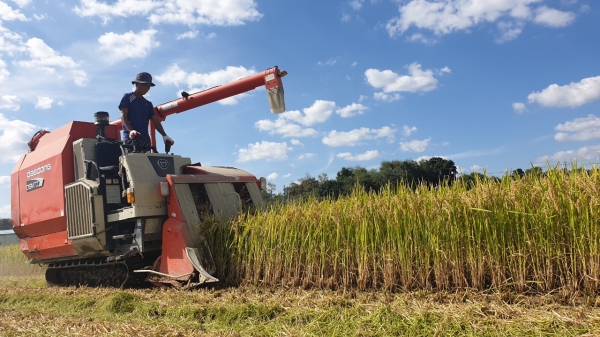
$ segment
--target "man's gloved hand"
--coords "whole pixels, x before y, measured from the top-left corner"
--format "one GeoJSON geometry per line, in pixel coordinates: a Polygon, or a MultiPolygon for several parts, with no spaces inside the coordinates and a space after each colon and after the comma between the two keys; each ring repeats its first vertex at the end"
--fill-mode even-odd
{"type": "Polygon", "coordinates": [[[129,138],[133,140],[134,139],[139,136],[140,136],[140,133],[139,132],[135,130],[131,130],[129,133],[129,138]]]}
{"type": "Polygon", "coordinates": [[[174,144],[174,140],[170,137],[168,135],[164,135],[163,138],[163,142],[166,144],[168,142],[172,145],[174,144]]]}

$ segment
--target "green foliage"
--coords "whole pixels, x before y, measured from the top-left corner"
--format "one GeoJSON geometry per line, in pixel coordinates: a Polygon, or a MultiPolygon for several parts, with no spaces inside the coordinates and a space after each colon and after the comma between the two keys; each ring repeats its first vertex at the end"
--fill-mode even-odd
{"type": "MultiPolygon", "coordinates": [[[[350,195],[356,186],[360,186],[368,192],[377,192],[388,185],[394,188],[399,185],[406,185],[414,189],[419,185],[426,185],[430,187],[435,187],[441,184],[452,184],[456,178],[457,169],[453,161],[437,157],[417,162],[412,160],[400,161],[384,161],[378,170],[374,169],[369,170],[359,166],[349,168],[343,167],[336,175],[335,179],[328,179],[327,175],[320,175],[317,179],[308,175],[284,187],[282,198],[286,200],[298,199],[305,200],[312,197],[322,200],[328,198],[336,198],[350,195]]],[[[270,196],[267,200],[274,200],[270,196]]]]}

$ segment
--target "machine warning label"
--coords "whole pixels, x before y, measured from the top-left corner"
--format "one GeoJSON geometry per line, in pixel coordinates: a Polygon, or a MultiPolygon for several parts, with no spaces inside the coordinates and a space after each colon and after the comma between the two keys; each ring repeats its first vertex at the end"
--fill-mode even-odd
{"type": "Polygon", "coordinates": [[[28,180],[26,183],[26,191],[29,192],[31,191],[42,187],[44,183],[44,178],[33,178],[35,179],[28,180]]]}

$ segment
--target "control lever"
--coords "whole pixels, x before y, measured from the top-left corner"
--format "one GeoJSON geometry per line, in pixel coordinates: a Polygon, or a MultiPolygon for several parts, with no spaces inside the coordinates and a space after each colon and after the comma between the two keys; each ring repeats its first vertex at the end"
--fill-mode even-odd
{"type": "Polygon", "coordinates": [[[171,146],[172,144],[170,142],[166,142],[165,145],[165,152],[168,154],[170,152],[171,146]]]}

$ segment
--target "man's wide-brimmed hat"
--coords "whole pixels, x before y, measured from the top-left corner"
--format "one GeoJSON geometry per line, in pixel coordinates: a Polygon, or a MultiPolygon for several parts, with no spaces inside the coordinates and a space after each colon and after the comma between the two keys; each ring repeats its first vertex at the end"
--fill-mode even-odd
{"type": "Polygon", "coordinates": [[[137,74],[135,79],[136,80],[132,81],[132,84],[138,83],[145,84],[150,84],[150,86],[155,86],[154,82],[153,84],[152,81],[152,77],[149,73],[145,72],[142,72],[137,74]]]}

